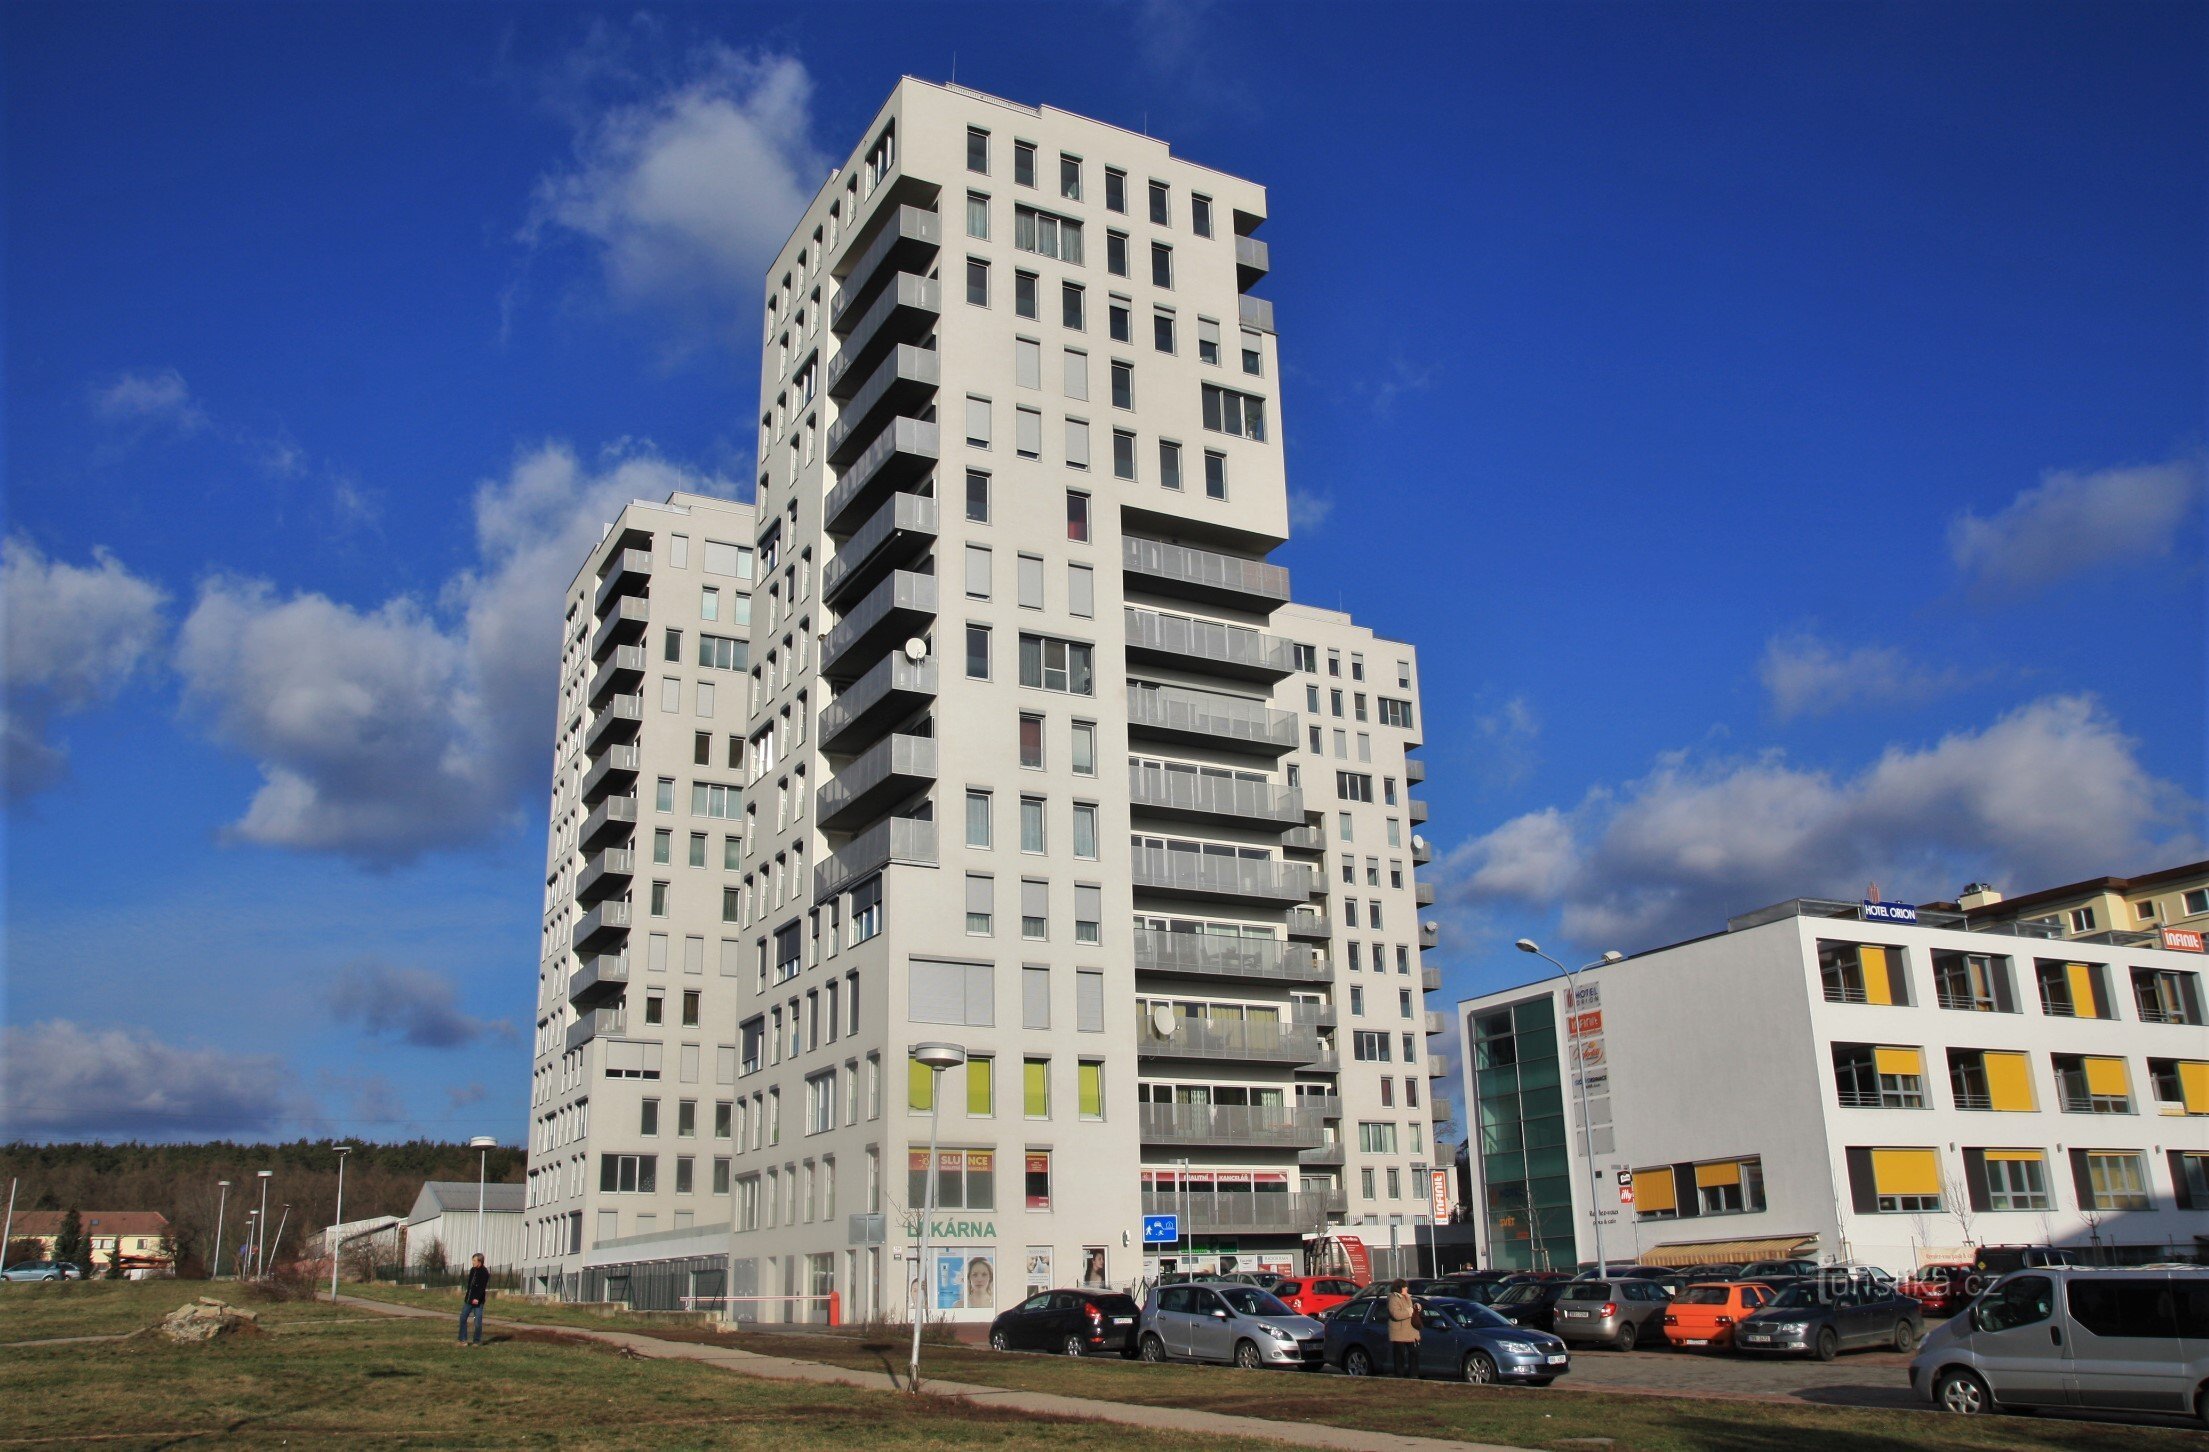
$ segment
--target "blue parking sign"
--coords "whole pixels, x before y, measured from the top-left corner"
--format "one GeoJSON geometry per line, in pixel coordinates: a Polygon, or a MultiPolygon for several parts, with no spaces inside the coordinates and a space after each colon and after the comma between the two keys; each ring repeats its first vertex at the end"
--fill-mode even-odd
{"type": "Polygon", "coordinates": [[[1143,1225],[1143,1243],[1147,1245],[1176,1243],[1180,1239],[1178,1227],[1178,1215],[1174,1214],[1144,1216],[1143,1225]]]}

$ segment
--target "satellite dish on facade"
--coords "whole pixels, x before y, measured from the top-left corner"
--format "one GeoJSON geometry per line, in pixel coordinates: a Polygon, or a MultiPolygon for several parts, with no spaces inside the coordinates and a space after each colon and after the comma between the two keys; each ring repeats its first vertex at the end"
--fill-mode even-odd
{"type": "Polygon", "coordinates": [[[922,662],[927,656],[927,642],[920,637],[909,638],[903,645],[903,654],[911,661],[915,663],[922,662]]]}
{"type": "Polygon", "coordinates": [[[1427,843],[1423,836],[1414,833],[1411,839],[1412,846],[1418,850],[1425,850],[1427,843]]]}
{"type": "Polygon", "coordinates": [[[1151,1015],[1153,1029],[1159,1038],[1171,1038],[1175,1031],[1176,1017],[1170,1004],[1159,1003],[1152,1006],[1151,1015]]]}
{"type": "Polygon", "coordinates": [[[1426,932],[1433,933],[1438,933],[1440,924],[1436,920],[1428,920],[1421,925],[1426,932]]]}

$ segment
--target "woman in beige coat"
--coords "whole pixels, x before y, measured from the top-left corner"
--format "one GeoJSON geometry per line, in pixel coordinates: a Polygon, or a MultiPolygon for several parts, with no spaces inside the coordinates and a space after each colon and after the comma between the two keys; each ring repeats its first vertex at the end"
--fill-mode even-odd
{"type": "Polygon", "coordinates": [[[1419,1308],[1410,1293],[1406,1281],[1399,1279],[1393,1283],[1387,1302],[1388,1335],[1394,1376],[1417,1378],[1421,1336],[1419,1308]]]}

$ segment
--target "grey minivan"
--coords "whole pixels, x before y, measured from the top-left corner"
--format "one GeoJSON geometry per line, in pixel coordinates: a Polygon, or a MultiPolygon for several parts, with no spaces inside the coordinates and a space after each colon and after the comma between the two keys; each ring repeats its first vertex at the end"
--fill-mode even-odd
{"type": "Polygon", "coordinates": [[[1929,1334],[1909,1367],[1912,1387],[1943,1410],[1972,1415],[2000,1407],[2049,1407],[2190,1414],[2209,1423],[2209,1268],[2179,1266],[2112,1269],[2046,1266],[2013,1271],[1992,1285],[1965,1310],[1929,1334]]]}
{"type": "Polygon", "coordinates": [[[1138,1335],[1138,1354],[1144,1361],[1187,1360],[1229,1362],[1246,1369],[1285,1365],[1321,1369],[1324,1349],[1323,1328],[1318,1321],[1294,1312],[1268,1292],[1243,1283],[1198,1283],[1155,1287],[1144,1300],[1138,1335]]]}

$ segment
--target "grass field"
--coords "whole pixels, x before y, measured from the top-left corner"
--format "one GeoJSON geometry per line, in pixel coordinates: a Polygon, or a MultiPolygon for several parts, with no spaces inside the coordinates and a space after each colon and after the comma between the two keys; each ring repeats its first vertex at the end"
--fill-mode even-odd
{"type": "MultiPolygon", "coordinates": [[[[1252,1452],[1270,1444],[1220,1442],[1089,1422],[1034,1418],[950,1401],[756,1379],[701,1365],[635,1358],[563,1333],[493,1333],[483,1350],[462,1350],[442,1321],[385,1319],[356,1309],[290,1304],[269,1309],[270,1332],[195,1348],[148,1339],[0,1350],[0,1446],[174,1447],[204,1440],[498,1447],[839,1449],[1066,1448],[1089,1452],[1190,1452],[1226,1445],[1252,1452]]],[[[144,1326],[206,1288],[200,1284],[172,1282],[0,1288],[0,1339],[17,1341],[144,1326]]],[[[227,1284],[216,1293],[240,1300],[227,1284]]]]}

